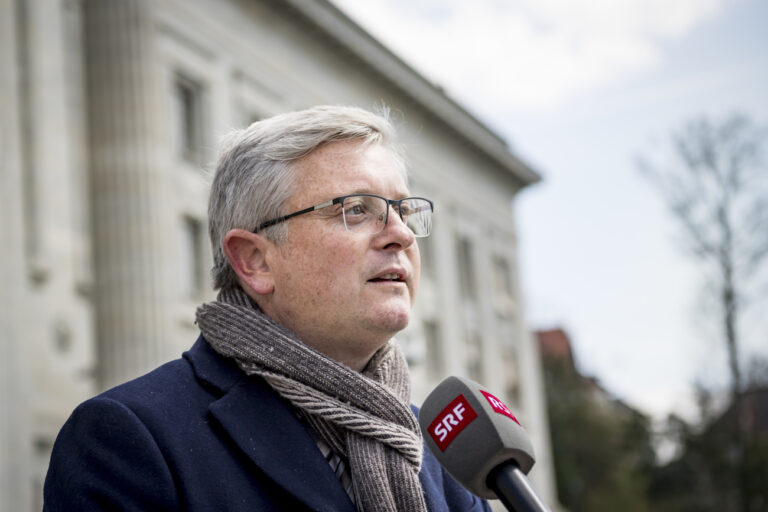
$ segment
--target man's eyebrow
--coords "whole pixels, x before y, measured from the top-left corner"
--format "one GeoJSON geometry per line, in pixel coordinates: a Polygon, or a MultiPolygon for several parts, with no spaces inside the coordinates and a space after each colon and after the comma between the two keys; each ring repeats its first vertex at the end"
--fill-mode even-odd
{"type": "Polygon", "coordinates": [[[397,200],[409,197],[411,197],[411,193],[407,191],[406,192],[397,194],[393,197],[388,197],[384,195],[379,193],[373,192],[368,188],[358,189],[347,194],[343,194],[343,196],[349,195],[366,194],[371,194],[390,199],[397,200]]]}

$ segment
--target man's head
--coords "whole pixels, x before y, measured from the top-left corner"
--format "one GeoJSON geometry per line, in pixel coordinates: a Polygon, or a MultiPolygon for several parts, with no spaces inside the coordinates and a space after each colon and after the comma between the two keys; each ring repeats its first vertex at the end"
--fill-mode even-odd
{"type": "Polygon", "coordinates": [[[355,223],[360,208],[347,199],[283,220],[284,216],[351,194],[375,194],[394,201],[408,197],[404,164],[397,147],[394,130],[386,118],[354,107],[319,107],[309,110],[285,114],[259,122],[231,135],[221,156],[212,187],[209,209],[210,232],[214,254],[214,286],[221,289],[240,285],[267,314],[328,355],[358,369],[384,343],[407,325],[419,275],[419,256],[414,234],[390,205],[382,209],[390,214],[360,229],[355,223]],[[256,228],[273,219],[280,220],[260,230],[256,228]]]}

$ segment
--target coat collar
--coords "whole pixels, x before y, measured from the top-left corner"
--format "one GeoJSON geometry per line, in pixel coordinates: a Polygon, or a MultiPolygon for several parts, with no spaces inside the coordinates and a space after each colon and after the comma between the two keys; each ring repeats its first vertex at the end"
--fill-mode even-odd
{"type": "Polygon", "coordinates": [[[207,387],[218,390],[221,396],[211,404],[209,410],[239,449],[279,486],[314,510],[343,511],[353,512],[355,508],[319,450],[310,431],[298,418],[292,408],[260,377],[248,376],[231,360],[224,358],[214,351],[201,335],[194,346],[183,355],[190,363],[197,378],[207,387]]]}

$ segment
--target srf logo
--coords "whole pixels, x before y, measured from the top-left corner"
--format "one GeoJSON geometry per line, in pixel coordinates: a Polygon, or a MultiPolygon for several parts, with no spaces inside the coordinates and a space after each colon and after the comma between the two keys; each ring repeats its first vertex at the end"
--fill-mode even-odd
{"type": "Polygon", "coordinates": [[[493,395],[480,389],[480,393],[487,399],[494,411],[498,413],[506,416],[510,418],[514,421],[520,426],[520,423],[507,406],[500,400],[493,395]]]}
{"type": "Polygon", "coordinates": [[[470,423],[477,417],[477,413],[472,408],[469,404],[464,395],[460,394],[442,410],[428,428],[430,435],[441,451],[444,451],[456,436],[470,423]]]}

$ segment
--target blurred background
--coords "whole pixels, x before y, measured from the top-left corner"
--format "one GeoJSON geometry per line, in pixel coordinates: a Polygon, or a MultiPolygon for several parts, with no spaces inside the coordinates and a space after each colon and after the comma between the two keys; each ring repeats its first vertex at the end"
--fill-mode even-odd
{"type": "Polygon", "coordinates": [[[583,1],[331,0],[0,0],[0,239],[0,511],[39,510],[48,457],[58,429],[79,401],[180,355],[195,340],[194,306],[211,298],[206,218],[207,186],[221,135],[261,118],[322,103],[390,107],[409,151],[412,192],[436,199],[435,235],[421,241],[423,281],[411,326],[399,337],[411,364],[416,404],[447,374],[465,375],[501,393],[532,436],[538,459],[530,478],[555,510],[768,511],[768,32],[768,4],[760,0],[583,1]]]}

